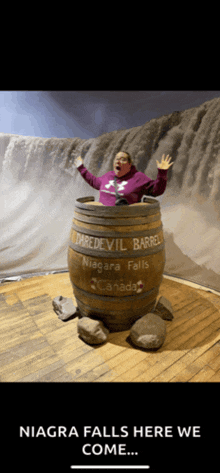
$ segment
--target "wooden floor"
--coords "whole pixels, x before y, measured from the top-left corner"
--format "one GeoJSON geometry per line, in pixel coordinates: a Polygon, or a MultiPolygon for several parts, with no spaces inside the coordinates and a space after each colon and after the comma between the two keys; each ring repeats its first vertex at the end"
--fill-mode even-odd
{"type": "Polygon", "coordinates": [[[174,311],[174,319],[166,322],[167,332],[166,339],[162,347],[155,353],[132,347],[127,340],[130,331],[109,334],[107,342],[99,346],[89,346],[77,336],[77,317],[64,322],[59,320],[52,307],[52,299],[60,295],[74,299],[68,273],[35,277],[17,282],[8,282],[0,285],[0,382],[220,382],[220,296],[164,278],[159,292],[171,301],[174,311]]]}

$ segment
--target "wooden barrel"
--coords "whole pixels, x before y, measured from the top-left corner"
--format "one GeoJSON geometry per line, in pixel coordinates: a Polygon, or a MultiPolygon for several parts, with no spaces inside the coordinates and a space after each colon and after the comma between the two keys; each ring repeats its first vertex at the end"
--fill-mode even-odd
{"type": "Polygon", "coordinates": [[[95,202],[93,197],[84,197],[76,200],[76,204],[68,249],[68,267],[73,290],[81,315],[102,320],[111,331],[117,331],[128,330],[137,319],[151,311],[155,303],[162,277],[165,263],[165,255],[164,242],[159,202],[155,199],[149,197],[146,203],[140,203],[127,206],[104,206],[95,202]]]}

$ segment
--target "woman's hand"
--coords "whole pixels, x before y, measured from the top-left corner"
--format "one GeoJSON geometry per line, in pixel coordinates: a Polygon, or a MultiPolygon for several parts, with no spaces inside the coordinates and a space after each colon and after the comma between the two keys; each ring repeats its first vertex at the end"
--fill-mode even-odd
{"type": "Polygon", "coordinates": [[[173,162],[170,162],[172,158],[167,155],[165,159],[165,154],[163,154],[162,156],[162,160],[160,164],[157,160],[156,163],[157,163],[157,167],[158,169],[162,169],[166,170],[173,165],[173,162]]]}
{"type": "Polygon", "coordinates": [[[78,157],[73,160],[75,161],[73,161],[75,166],[78,167],[83,164],[83,160],[82,160],[81,156],[78,156],[78,157]]]}

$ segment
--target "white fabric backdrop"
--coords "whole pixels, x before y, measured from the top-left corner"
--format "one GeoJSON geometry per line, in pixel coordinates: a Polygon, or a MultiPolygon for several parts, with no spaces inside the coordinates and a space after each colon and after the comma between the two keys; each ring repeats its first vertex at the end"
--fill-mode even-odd
{"type": "Polygon", "coordinates": [[[78,138],[68,139],[26,137],[0,133],[0,279],[15,276],[67,270],[67,250],[76,197],[92,195],[98,200],[98,193],[86,184],[72,164],[72,156],[81,154],[85,159],[86,167],[96,175],[103,174],[111,169],[113,157],[118,150],[124,148],[133,150],[133,154],[136,158],[136,166],[154,179],[157,173],[155,162],[165,152],[174,156],[175,163],[169,175],[167,189],[164,195],[158,198],[160,202],[166,249],[166,264],[164,273],[172,276],[176,276],[220,291],[220,220],[219,216],[220,178],[220,145],[219,118],[220,99],[215,99],[206,107],[199,107],[192,112],[181,116],[179,122],[158,138],[154,128],[162,123],[155,119],[142,127],[105,134],[98,138],[83,140],[78,138]],[[145,159],[143,152],[149,144],[149,136],[157,137],[157,146],[149,151],[153,159],[145,159]],[[206,124],[202,130],[200,124],[205,109],[210,124],[209,135],[206,124]]]}

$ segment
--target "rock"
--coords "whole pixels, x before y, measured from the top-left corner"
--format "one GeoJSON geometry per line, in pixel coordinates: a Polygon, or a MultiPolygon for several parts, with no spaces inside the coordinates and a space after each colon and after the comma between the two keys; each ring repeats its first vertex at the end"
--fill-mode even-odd
{"type": "Polygon", "coordinates": [[[78,322],[77,329],[80,337],[87,343],[92,345],[95,344],[100,344],[106,341],[109,333],[109,331],[105,326],[102,321],[92,319],[88,317],[83,317],[78,320],[78,322]]]}
{"type": "Polygon", "coordinates": [[[135,322],[131,329],[130,334],[130,338],[133,343],[139,347],[147,349],[157,349],[161,347],[165,340],[166,334],[166,325],[163,319],[159,316],[153,313],[149,313],[142,317],[135,322]]]}
{"type": "Polygon", "coordinates": [[[66,298],[62,296],[58,296],[53,299],[52,303],[54,311],[55,311],[58,316],[58,318],[62,320],[66,320],[73,315],[77,313],[78,313],[78,309],[73,303],[71,298],[66,298]]]}
{"type": "Polygon", "coordinates": [[[170,321],[171,320],[174,318],[172,306],[169,300],[162,296],[161,296],[156,304],[155,309],[154,307],[153,313],[154,313],[162,318],[162,319],[170,321]]]}

